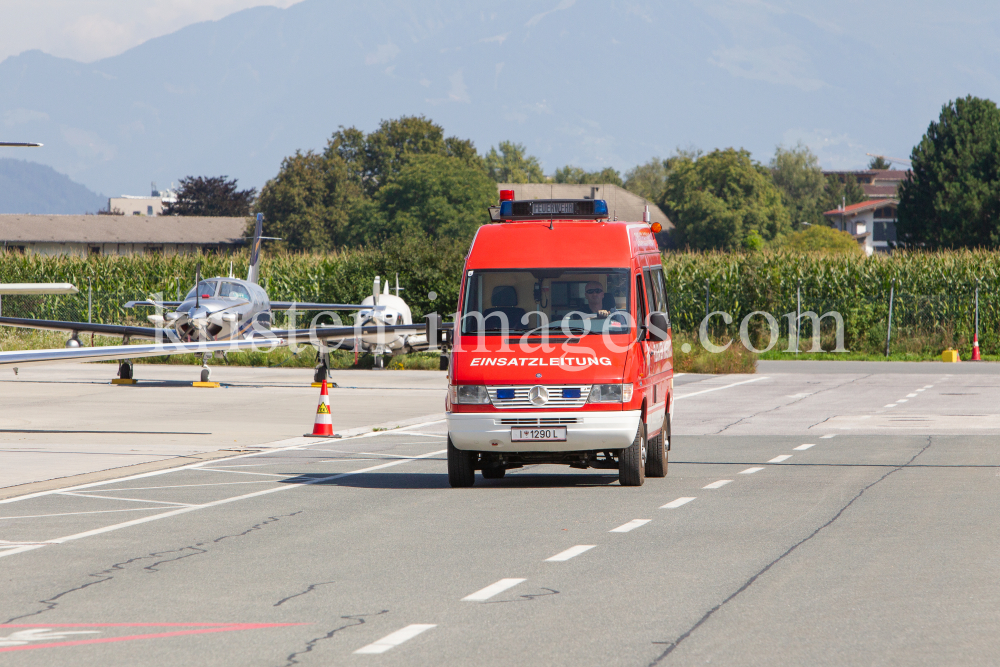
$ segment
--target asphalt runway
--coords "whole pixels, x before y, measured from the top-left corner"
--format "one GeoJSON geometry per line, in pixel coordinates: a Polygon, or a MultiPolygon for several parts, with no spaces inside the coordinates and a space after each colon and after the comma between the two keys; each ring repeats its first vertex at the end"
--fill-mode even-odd
{"type": "MultiPolygon", "coordinates": [[[[291,437],[258,452],[0,500],[0,567],[4,571],[0,610],[0,650],[4,664],[29,665],[607,665],[996,664],[1000,655],[1000,571],[998,411],[995,398],[1000,379],[990,372],[957,375],[942,363],[922,373],[886,373],[845,366],[842,373],[772,372],[765,365],[756,376],[682,376],[677,379],[676,429],[668,477],[622,489],[611,472],[533,465],[463,490],[447,486],[444,423],[433,417],[390,431],[365,431],[336,442],[291,437]]],[[[384,423],[385,410],[374,405],[371,423],[384,423]]]]}

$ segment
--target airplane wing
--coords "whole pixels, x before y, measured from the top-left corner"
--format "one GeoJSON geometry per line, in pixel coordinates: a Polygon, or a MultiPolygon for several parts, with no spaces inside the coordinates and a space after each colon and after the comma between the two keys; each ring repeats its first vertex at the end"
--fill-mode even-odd
{"type": "Polygon", "coordinates": [[[272,329],[270,333],[279,338],[303,341],[307,341],[313,338],[321,340],[347,339],[365,335],[384,333],[410,332],[414,333],[423,332],[426,328],[426,324],[422,323],[415,324],[377,326],[373,325],[359,327],[348,326],[336,327],[318,327],[311,329],[281,330],[272,329]]]}
{"type": "Polygon", "coordinates": [[[133,308],[139,306],[147,306],[167,308],[177,308],[184,302],[178,301],[162,301],[140,300],[138,301],[130,301],[125,304],[124,307],[129,308],[133,308]]]}
{"type": "Polygon", "coordinates": [[[65,321],[43,320],[23,318],[0,317],[0,325],[27,328],[61,331],[71,331],[79,333],[93,333],[118,336],[126,336],[138,338],[156,339],[165,335],[165,331],[150,327],[99,324],[65,321]]]}
{"type": "Polygon", "coordinates": [[[233,351],[285,346],[286,342],[280,339],[258,337],[258,338],[203,342],[105,346],[16,351],[0,351],[0,366],[23,366],[31,364],[39,364],[67,362],[82,362],[105,361],[189,353],[199,354],[220,351],[233,351]]]}
{"type": "Polygon", "coordinates": [[[297,310],[310,310],[314,311],[321,310],[357,310],[374,307],[370,305],[352,304],[330,304],[306,302],[271,301],[270,306],[272,310],[288,310],[294,308],[297,310]]]}

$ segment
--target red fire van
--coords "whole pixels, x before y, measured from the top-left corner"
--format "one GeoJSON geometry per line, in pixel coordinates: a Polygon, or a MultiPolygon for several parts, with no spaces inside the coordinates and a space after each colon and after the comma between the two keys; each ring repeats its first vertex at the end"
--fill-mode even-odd
{"type": "Polygon", "coordinates": [[[449,375],[447,407],[449,483],[455,488],[474,485],[476,469],[487,479],[503,478],[507,469],[538,463],[567,464],[576,468],[617,468],[621,485],[638,486],[648,477],[663,477],[667,471],[673,391],[672,349],[668,305],[660,255],[651,224],[611,221],[605,200],[513,200],[513,192],[503,192],[497,223],[480,227],[465,263],[449,375]]]}

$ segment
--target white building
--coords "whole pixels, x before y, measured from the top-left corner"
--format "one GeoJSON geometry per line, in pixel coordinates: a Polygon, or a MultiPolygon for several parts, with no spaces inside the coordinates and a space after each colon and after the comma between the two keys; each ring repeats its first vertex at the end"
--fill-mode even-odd
{"type": "Polygon", "coordinates": [[[147,196],[125,195],[109,198],[108,212],[116,215],[139,216],[154,216],[161,215],[165,206],[170,203],[176,203],[176,192],[172,189],[161,191],[157,190],[156,184],[152,183],[151,195],[147,196]]]}
{"type": "Polygon", "coordinates": [[[825,212],[824,216],[839,230],[851,233],[868,255],[876,251],[889,252],[889,242],[897,241],[896,230],[898,199],[874,199],[825,212]]]}

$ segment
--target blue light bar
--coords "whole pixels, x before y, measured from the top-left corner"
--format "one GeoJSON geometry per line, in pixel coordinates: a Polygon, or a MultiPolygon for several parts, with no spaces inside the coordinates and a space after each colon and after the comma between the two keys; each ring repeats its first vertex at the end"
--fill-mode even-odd
{"type": "Polygon", "coordinates": [[[607,202],[603,200],[544,200],[503,201],[500,204],[499,219],[507,221],[514,220],[589,219],[609,218],[607,202]]]}

